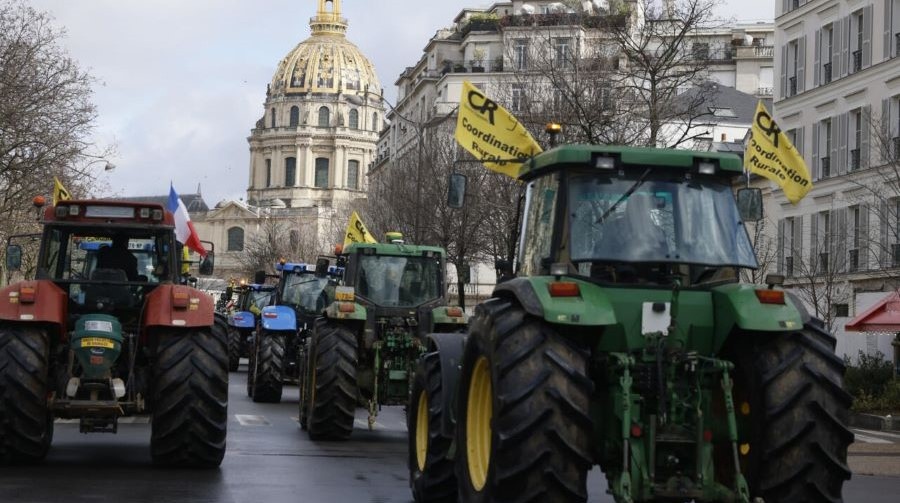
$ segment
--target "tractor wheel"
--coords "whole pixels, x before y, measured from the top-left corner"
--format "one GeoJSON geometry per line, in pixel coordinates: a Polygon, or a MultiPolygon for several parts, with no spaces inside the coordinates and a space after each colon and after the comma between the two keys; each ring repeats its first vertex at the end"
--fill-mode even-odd
{"type": "Polygon", "coordinates": [[[426,354],[420,359],[414,379],[407,417],[409,437],[409,452],[408,463],[410,474],[410,484],[414,498],[417,503],[457,502],[456,478],[454,472],[454,464],[450,454],[453,437],[442,434],[441,425],[445,415],[451,412],[443,410],[442,372],[439,354],[435,351],[426,354]]]}
{"type": "Polygon", "coordinates": [[[151,453],[154,464],[184,467],[219,467],[224,455],[226,446],[228,384],[228,356],[225,340],[216,337],[209,329],[166,332],[159,338],[156,361],[154,365],[153,414],[151,425],[151,453]]]}
{"type": "Polygon", "coordinates": [[[458,402],[456,475],[461,502],[524,501],[580,502],[587,500],[586,479],[593,460],[590,452],[592,423],[589,413],[589,401],[593,386],[587,375],[589,352],[570,338],[561,336],[552,325],[527,315],[522,308],[507,299],[493,299],[480,305],[472,322],[463,360],[458,402]]]}
{"type": "Polygon", "coordinates": [[[255,357],[252,396],[254,402],[277,403],[281,401],[283,382],[283,369],[285,350],[285,335],[277,332],[262,332],[259,336],[256,346],[257,350],[255,357]]]}
{"type": "Polygon", "coordinates": [[[761,497],[768,503],[783,503],[800,501],[837,503],[842,501],[842,484],[852,476],[847,464],[847,449],[854,437],[847,427],[852,397],[841,388],[846,365],[834,353],[834,338],[816,324],[808,324],[799,332],[764,335],[765,339],[740,358],[736,380],[736,407],[739,414],[749,415],[750,433],[746,437],[749,441],[740,445],[751,495],[761,497]],[[746,389],[744,402],[738,396],[742,386],[746,389]]]}
{"type": "Polygon", "coordinates": [[[235,330],[227,325],[227,321],[216,315],[213,329],[218,336],[227,341],[229,363],[228,367],[229,371],[237,371],[239,366],[240,350],[240,334],[235,330]]]}
{"type": "Polygon", "coordinates": [[[310,393],[309,386],[311,379],[309,373],[309,337],[300,342],[298,349],[297,361],[298,369],[299,409],[298,418],[301,428],[305,430],[308,428],[308,419],[309,415],[308,398],[310,393]]]}
{"type": "Polygon", "coordinates": [[[49,341],[47,333],[43,329],[28,326],[5,324],[0,327],[0,464],[37,462],[45,458],[52,442],[53,430],[53,417],[47,406],[49,355],[49,341]]]}
{"type": "Polygon", "coordinates": [[[308,434],[312,440],[347,440],[353,431],[357,398],[356,366],[357,362],[357,342],[355,334],[345,327],[326,324],[317,328],[313,337],[312,356],[310,373],[311,377],[309,399],[308,434]]]}
{"type": "Polygon", "coordinates": [[[255,376],[257,372],[256,366],[257,341],[256,337],[253,337],[253,341],[250,345],[248,353],[248,359],[247,388],[247,396],[253,399],[255,386],[255,376]]]}

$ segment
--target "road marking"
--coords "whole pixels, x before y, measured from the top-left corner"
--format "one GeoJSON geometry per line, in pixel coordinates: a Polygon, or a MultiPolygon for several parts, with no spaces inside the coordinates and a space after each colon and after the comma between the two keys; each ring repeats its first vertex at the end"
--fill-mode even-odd
{"type": "MultiPolygon", "coordinates": [[[[118,419],[118,424],[149,424],[152,419],[148,416],[125,416],[118,419]]],[[[71,418],[67,419],[61,418],[54,419],[54,424],[80,424],[80,419],[76,418],[71,418]]]]}
{"type": "Polygon", "coordinates": [[[863,434],[858,432],[861,430],[853,430],[855,434],[855,441],[872,444],[891,444],[894,442],[887,440],[873,436],[863,434]]]}
{"type": "Polygon", "coordinates": [[[236,414],[235,417],[239,423],[243,426],[264,426],[271,425],[265,417],[266,416],[254,415],[248,415],[236,414]]]}
{"type": "MultiPolygon", "coordinates": [[[[364,429],[368,429],[369,428],[368,424],[368,420],[359,419],[355,419],[354,423],[359,427],[364,429]]],[[[374,424],[374,429],[385,429],[385,426],[380,423],[376,421],[374,424]]]]}
{"type": "Polygon", "coordinates": [[[876,436],[885,438],[889,438],[897,440],[900,440],[900,434],[883,431],[877,431],[861,429],[853,429],[854,432],[859,432],[866,435],[876,436]]]}

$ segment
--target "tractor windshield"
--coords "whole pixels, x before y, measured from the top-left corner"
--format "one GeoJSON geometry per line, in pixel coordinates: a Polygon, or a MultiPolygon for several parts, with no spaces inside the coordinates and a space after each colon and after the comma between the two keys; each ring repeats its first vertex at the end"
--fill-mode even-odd
{"type": "Polygon", "coordinates": [[[329,282],[329,278],[325,277],[319,277],[309,274],[291,274],[286,276],[282,297],[284,302],[308,312],[313,312],[318,313],[327,307],[328,299],[325,289],[329,282]]]}
{"type": "Polygon", "coordinates": [[[395,256],[361,255],[360,259],[357,286],[357,293],[377,305],[393,307],[414,307],[442,296],[441,287],[441,263],[439,258],[419,256],[395,256]]]}
{"type": "Polygon", "coordinates": [[[596,173],[571,175],[568,179],[568,200],[570,223],[570,258],[575,265],[602,262],[644,262],[689,264],[713,267],[728,266],[757,268],[757,261],[747,233],[738,213],[731,187],[726,181],[710,177],[696,177],[691,180],[665,172],[645,170],[630,178],[620,178],[596,173]]]}

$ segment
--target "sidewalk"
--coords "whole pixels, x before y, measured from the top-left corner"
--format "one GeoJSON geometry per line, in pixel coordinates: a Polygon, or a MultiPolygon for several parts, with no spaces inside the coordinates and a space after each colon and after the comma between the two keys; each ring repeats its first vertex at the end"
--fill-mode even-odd
{"type": "Polygon", "coordinates": [[[854,474],[863,475],[892,476],[900,477],[900,433],[857,429],[852,429],[857,439],[848,449],[848,463],[851,470],[854,474]]]}

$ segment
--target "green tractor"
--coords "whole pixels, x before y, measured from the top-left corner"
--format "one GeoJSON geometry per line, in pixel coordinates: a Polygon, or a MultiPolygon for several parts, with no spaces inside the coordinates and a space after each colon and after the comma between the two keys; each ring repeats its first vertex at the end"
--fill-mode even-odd
{"type": "Polygon", "coordinates": [[[430,334],[416,373],[408,414],[410,483],[416,502],[453,501],[585,501],[587,472],[598,464],[616,501],[779,502],[842,501],[842,485],[851,475],[845,460],[853,436],[846,426],[851,398],[842,388],[844,364],[834,353],[835,339],[790,293],[776,287],[784,278],[770,275],[765,286],[739,283],[739,269],[759,267],[744,222],[762,218],[761,191],[746,188],[734,196],[732,186],[743,170],[736,156],[673,150],[575,145],[555,148],[525,162],[519,177],[527,186],[517,278],[498,284],[491,298],[477,307],[466,334],[430,334]]]}
{"type": "Polygon", "coordinates": [[[333,299],[301,348],[300,391],[300,423],[312,439],[347,439],[353,430],[356,406],[367,406],[369,427],[373,428],[379,408],[383,405],[407,405],[415,364],[424,349],[424,336],[431,331],[453,332],[465,330],[466,316],[460,307],[447,307],[445,276],[445,252],[442,248],[405,244],[397,233],[389,233],[390,244],[355,243],[346,247],[338,258],[339,266],[344,268],[342,284],[334,289],[333,299]]]}

